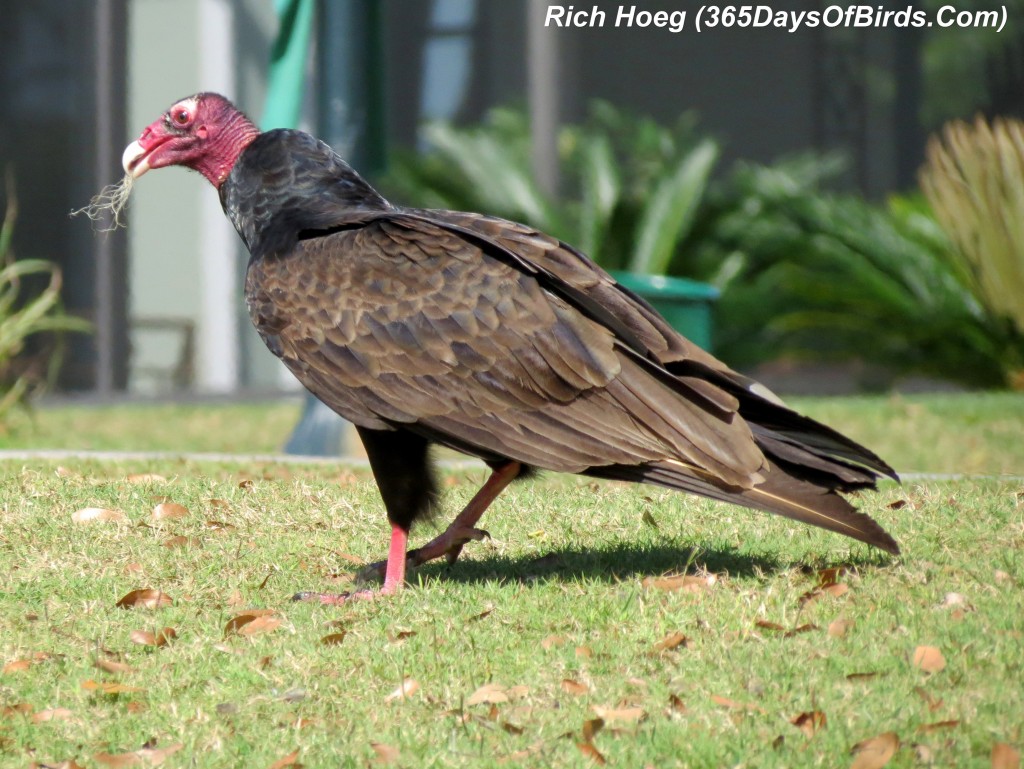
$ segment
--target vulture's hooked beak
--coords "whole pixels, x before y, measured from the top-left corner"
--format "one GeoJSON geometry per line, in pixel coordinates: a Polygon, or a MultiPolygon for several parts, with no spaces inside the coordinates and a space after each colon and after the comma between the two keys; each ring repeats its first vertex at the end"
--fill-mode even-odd
{"type": "Polygon", "coordinates": [[[156,147],[144,148],[140,142],[137,140],[127,146],[122,156],[122,165],[126,173],[136,179],[140,177],[150,169],[148,162],[148,154],[156,147]]]}

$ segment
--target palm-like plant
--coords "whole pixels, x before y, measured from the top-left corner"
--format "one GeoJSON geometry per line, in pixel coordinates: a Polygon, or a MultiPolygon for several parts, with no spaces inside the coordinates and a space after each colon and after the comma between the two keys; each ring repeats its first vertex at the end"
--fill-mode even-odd
{"type": "MultiPolygon", "coordinates": [[[[940,134],[929,141],[926,164],[920,175],[921,186],[933,209],[937,220],[952,242],[950,266],[961,283],[967,287],[985,315],[1006,325],[1008,336],[1024,341],[1024,124],[1017,120],[996,119],[991,125],[979,117],[973,125],[960,121],[949,123],[940,134]]],[[[1024,343],[1020,343],[1015,354],[1007,357],[1005,374],[1009,382],[1024,389],[1024,343]]]]}
{"type": "Polygon", "coordinates": [[[36,259],[14,260],[11,245],[14,225],[17,215],[17,206],[11,178],[8,173],[7,194],[8,203],[0,231],[0,421],[15,404],[24,403],[32,390],[55,375],[60,359],[59,352],[47,355],[41,372],[23,364],[20,358],[29,339],[36,335],[48,332],[89,331],[92,327],[83,320],[66,315],[62,310],[60,297],[61,273],[56,265],[46,260],[36,259]],[[26,282],[38,283],[45,280],[43,288],[28,295],[26,282]]]}
{"type": "Polygon", "coordinates": [[[483,124],[464,128],[437,121],[424,126],[423,137],[430,149],[423,154],[400,153],[384,186],[404,199],[426,207],[481,210],[528,223],[576,245],[604,266],[641,273],[665,274],[692,227],[719,151],[716,142],[695,136],[692,117],[685,117],[672,129],[647,118],[634,118],[603,102],[594,102],[586,123],[563,126],[559,139],[561,174],[567,188],[562,200],[544,194],[531,175],[528,121],[521,110],[498,108],[491,110],[483,124]]]}

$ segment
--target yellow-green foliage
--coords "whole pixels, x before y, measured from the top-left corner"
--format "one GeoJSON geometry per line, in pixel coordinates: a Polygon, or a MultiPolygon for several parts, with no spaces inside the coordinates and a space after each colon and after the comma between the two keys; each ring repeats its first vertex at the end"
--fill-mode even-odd
{"type": "Polygon", "coordinates": [[[921,185],[940,224],[955,246],[953,257],[964,281],[987,311],[1010,321],[1018,334],[1024,335],[1024,124],[1017,120],[997,118],[990,124],[980,117],[972,125],[961,121],[953,121],[929,141],[926,164],[921,173],[921,185]]]}
{"type": "MultiPolygon", "coordinates": [[[[16,360],[23,352],[27,338],[42,332],[87,331],[92,327],[84,321],[65,315],[61,306],[61,273],[57,265],[45,260],[37,259],[15,260],[11,247],[12,232],[17,213],[12,184],[8,176],[8,204],[0,229],[0,420],[14,404],[22,401],[40,377],[25,373],[24,367],[17,365],[16,360]],[[30,296],[24,281],[30,278],[46,280],[45,288],[30,296]]],[[[47,369],[53,372],[56,360],[52,355],[47,369]]]]}

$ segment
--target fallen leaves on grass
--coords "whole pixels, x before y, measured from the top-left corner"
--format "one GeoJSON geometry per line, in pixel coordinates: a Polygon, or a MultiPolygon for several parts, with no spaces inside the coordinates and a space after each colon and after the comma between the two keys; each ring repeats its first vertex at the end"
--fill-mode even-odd
{"type": "Polygon", "coordinates": [[[251,610],[232,617],[226,624],[224,630],[225,638],[233,633],[247,637],[276,630],[282,624],[282,620],[276,616],[274,610],[251,610]]]}
{"type": "Polygon", "coordinates": [[[645,719],[647,715],[643,709],[635,706],[631,707],[614,707],[593,706],[593,710],[597,716],[605,722],[618,721],[637,723],[645,719]]]}
{"type": "Polygon", "coordinates": [[[138,766],[153,767],[160,766],[170,756],[182,749],[183,744],[177,743],[164,748],[144,747],[135,751],[118,754],[97,753],[92,757],[96,762],[106,766],[116,768],[138,766]]]}
{"type": "Polygon", "coordinates": [[[716,704],[729,709],[742,710],[751,710],[764,713],[764,709],[757,705],[752,703],[747,703],[738,701],[718,695],[711,695],[710,699],[716,704]]]}
{"type": "Polygon", "coordinates": [[[479,704],[498,704],[506,702],[510,699],[505,688],[499,684],[493,683],[488,683],[478,688],[466,701],[466,706],[473,706],[479,704]]]}
{"type": "Polygon", "coordinates": [[[928,733],[932,732],[956,727],[962,722],[958,719],[951,719],[917,726],[917,731],[921,733],[928,733]]]}
{"type": "Polygon", "coordinates": [[[128,475],[125,479],[128,482],[134,484],[150,484],[167,483],[167,478],[161,475],[154,473],[136,473],[128,475]]]}
{"type": "Polygon", "coordinates": [[[30,659],[19,659],[6,664],[2,669],[2,673],[6,675],[7,674],[22,672],[28,669],[34,662],[30,659]]]}
{"type": "Polygon", "coordinates": [[[802,712],[790,719],[790,723],[799,729],[809,740],[819,730],[827,724],[827,718],[824,712],[816,710],[812,711],[802,712]]]}
{"type": "Polygon", "coordinates": [[[895,732],[886,732],[856,744],[850,751],[855,757],[849,769],[882,769],[891,759],[899,746],[899,738],[895,732]]]}
{"type": "Polygon", "coordinates": [[[385,703],[409,698],[419,690],[420,686],[419,682],[414,679],[408,677],[403,679],[399,686],[384,698],[385,703]]]}
{"type": "Polygon", "coordinates": [[[668,635],[653,645],[652,653],[658,653],[675,649],[679,647],[686,648],[689,644],[689,639],[683,632],[675,632],[668,635]]]}
{"type": "Polygon", "coordinates": [[[591,742],[596,735],[604,728],[605,722],[601,717],[585,720],[582,727],[582,738],[584,742],[591,742]]]}
{"type": "Polygon", "coordinates": [[[1001,742],[995,742],[992,748],[990,758],[992,769],[1019,769],[1020,765],[1021,755],[1017,749],[1007,743],[1001,742]]]}
{"type": "Polygon", "coordinates": [[[562,680],[561,685],[562,690],[571,695],[580,696],[585,695],[590,693],[590,687],[585,683],[566,678],[562,680]]]}
{"type": "Polygon", "coordinates": [[[918,646],[915,650],[912,659],[912,665],[926,673],[935,673],[943,670],[946,666],[946,662],[942,653],[938,648],[931,646],[918,646]]]}
{"type": "Polygon", "coordinates": [[[716,584],[718,579],[716,574],[706,575],[669,575],[657,577],[648,577],[642,580],[641,584],[644,588],[669,592],[680,591],[695,593],[703,592],[716,584]]]}
{"type": "Polygon", "coordinates": [[[755,622],[756,626],[762,629],[782,633],[782,637],[789,638],[799,634],[819,629],[818,626],[811,623],[807,623],[788,630],[781,624],[765,620],[760,619],[755,622]]]}
{"type": "Polygon", "coordinates": [[[130,591],[115,603],[118,608],[160,608],[172,605],[173,599],[167,594],[159,590],[147,588],[130,591]]]}
{"type": "Polygon", "coordinates": [[[275,761],[268,769],[283,769],[286,767],[295,767],[293,768],[298,769],[303,765],[298,762],[299,750],[297,749],[292,752],[275,761]]]}
{"type": "Polygon", "coordinates": [[[343,631],[326,635],[321,638],[319,642],[323,645],[338,645],[343,642],[348,632],[343,631]]]}
{"type": "Polygon", "coordinates": [[[79,524],[85,524],[99,522],[122,522],[126,520],[125,516],[122,512],[106,508],[92,507],[87,507],[72,513],[71,518],[72,522],[79,524]]]}
{"type": "Polygon", "coordinates": [[[64,708],[53,708],[36,712],[32,716],[33,723],[43,723],[53,721],[57,721],[70,719],[74,714],[71,710],[64,708]]]}
{"type": "Polygon", "coordinates": [[[191,546],[201,546],[202,544],[200,540],[194,537],[179,535],[169,538],[160,544],[163,546],[170,549],[191,546]]]}
{"type": "Polygon", "coordinates": [[[383,764],[396,762],[400,757],[400,753],[399,749],[391,745],[384,743],[371,742],[370,745],[375,754],[374,762],[383,764]]]}
{"type": "Polygon", "coordinates": [[[177,637],[177,633],[174,628],[169,627],[165,627],[155,633],[151,631],[143,630],[139,629],[131,631],[129,638],[135,644],[160,648],[166,646],[169,642],[177,637]]]}
{"type": "Polygon", "coordinates": [[[602,766],[607,763],[606,759],[594,745],[588,742],[577,743],[578,750],[586,757],[592,760],[597,764],[602,766]]]}
{"type": "Polygon", "coordinates": [[[152,511],[152,519],[156,521],[179,519],[187,516],[189,512],[185,506],[174,502],[167,501],[155,505],[152,511]]]}
{"type": "Polygon", "coordinates": [[[845,636],[849,630],[855,626],[855,621],[846,619],[840,618],[835,620],[834,620],[828,625],[827,634],[831,637],[837,638],[845,636]]]}
{"type": "Polygon", "coordinates": [[[98,682],[92,679],[88,679],[82,682],[81,687],[86,690],[106,695],[116,695],[126,693],[133,693],[145,691],[142,687],[135,686],[113,682],[98,682]]]}
{"type": "Polygon", "coordinates": [[[122,674],[130,674],[136,672],[136,669],[125,663],[100,658],[96,658],[93,662],[94,667],[109,673],[117,675],[122,674]]]}

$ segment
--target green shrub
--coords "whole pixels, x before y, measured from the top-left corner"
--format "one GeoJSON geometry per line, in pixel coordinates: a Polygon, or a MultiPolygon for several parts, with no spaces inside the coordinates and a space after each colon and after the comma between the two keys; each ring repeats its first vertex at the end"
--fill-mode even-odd
{"type": "Polygon", "coordinates": [[[53,262],[37,259],[15,260],[11,244],[17,209],[12,184],[8,181],[8,204],[0,231],[0,424],[13,405],[25,403],[28,397],[54,376],[60,361],[60,345],[51,345],[40,355],[25,356],[27,341],[42,334],[75,331],[84,332],[91,328],[88,323],[63,313],[60,300],[61,272],[53,262]],[[29,284],[42,286],[41,290],[29,290],[29,284]]]}

